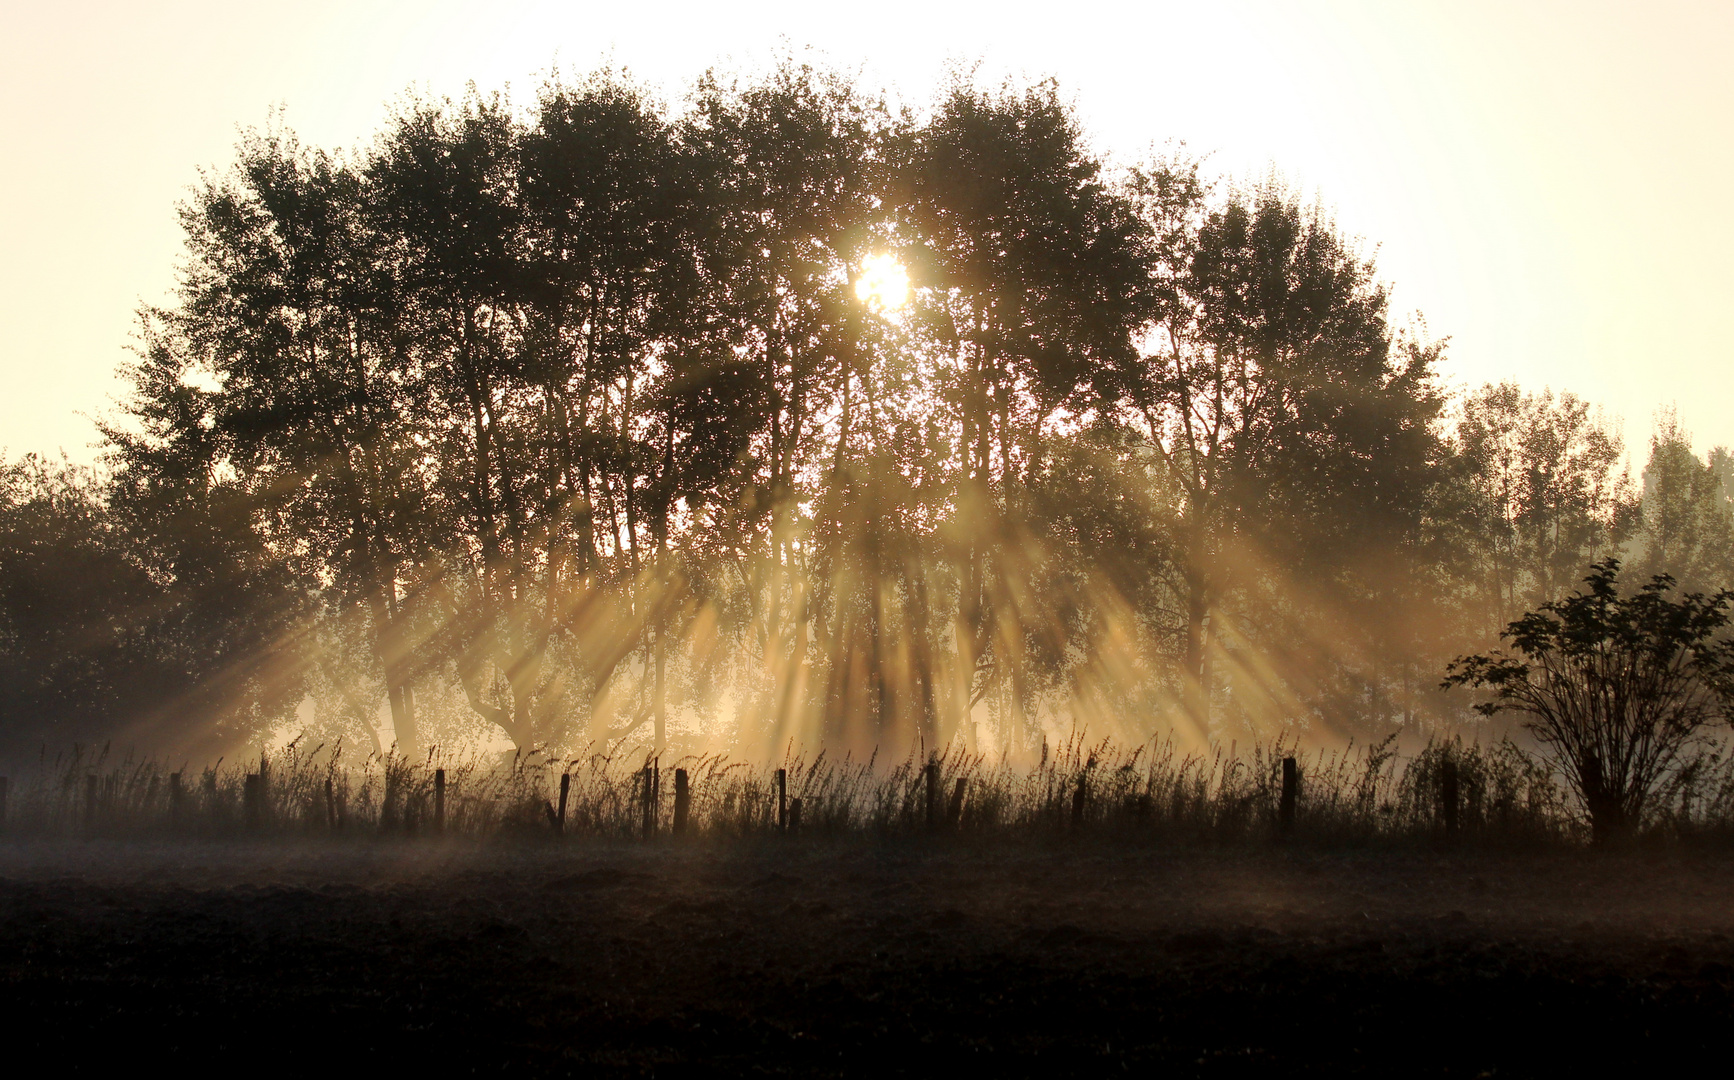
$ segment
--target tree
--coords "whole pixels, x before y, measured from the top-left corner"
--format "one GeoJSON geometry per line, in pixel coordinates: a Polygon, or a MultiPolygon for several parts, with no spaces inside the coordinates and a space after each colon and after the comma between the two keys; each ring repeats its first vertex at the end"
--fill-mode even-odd
{"type": "Polygon", "coordinates": [[[1454,449],[1468,482],[1475,526],[1472,534],[1487,579],[1483,589],[1490,633],[1526,608],[1558,595],[1592,560],[1613,553],[1629,535],[1636,515],[1636,499],[1623,472],[1615,472],[1624,451],[1619,434],[1598,421],[1588,403],[1569,393],[1525,393],[1513,382],[1486,385],[1466,397],[1454,434],[1454,449]]]}
{"type": "MultiPolygon", "coordinates": [[[[1321,586],[1338,598],[1369,591],[1419,525],[1440,457],[1432,425],[1444,402],[1431,383],[1437,347],[1393,348],[1385,286],[1320,210],[1303,208],[1294,194],[1274,182],[1231,193],[1217,205],[1193,162],[1178,156],[1134,174],[1133,191],[1153,237],[1151,285],[1157,301],[1145,337],[1149,350],[1126,381],[1125,404],[1177,495],[1169,509],[1173,558],[1165,568],[1174,600],[1183,711],[1199,733],[1210,729],[1217,662],[1238,639],[1235,667],[1309,679],[1338,661],[1338,655],[1299,654],[1276,663],[1282,638],[1339,637],[1346,618],[1316,635],[1277,630],[1271,621],[1297,609],[1296,597],[1321,586]],[[1261,591],[1268,597],[1256,619],[1247,601],[1261,591]]],[[[1266,677],[1253,692],[1292,705],[1293,690],[1266,677]]]]}
{"type": "MultiPolygon", "coordinates": [[[[356,667],[374,667],[385,687],[398,744],[407,753],[417,745],[411,684],[413,640],[398,585],[411,579],[440,541],[424,484],[426,458],[411,428],[426,384],[408,352],[401,311],[377,230],[371,227],[365,180],[340,159],[301,147],[291,135],[255,134],[243,139],[236,168],[207,181],[181,210],[188,251],[177,307],[147,312],[144,356],[130,372],[137,390],[129,409],[141,433],[108,432],[135,505],[169,507],[174,496],[211,500],[184,513],[240,514],[246,530],[255,530],[278,566],[293,567],[302,580],[327,580],[322,598],[335,618],[364,623],[373,656],[356,667]]],[[[331,680],[353,697],[355,719],[371,728],[372,714],[339,673],[331,680]]]]}
{"type": "Polygon", "coordinates": [[[13,754],[38,737],[65,740],[99,739],[125,730],[130,722],[173,696],[176,687],[165,684],[150,648],[148,613],[164,592],[137,563],[127,557],[93,476],[72,467],[53,468],[39,458],[28,457],[0,471],[0,737],[13,754]]]}
{"type": "Polygon", "coordinates": [[[1637,531],[1635,564],[1648,574],[1669,573],[1689,588],[1703,588],[1713,584],[1734,581],[1734,514],[1730,514],[1726,450],[1713,450],[1708,460],[1700,460],[1692,450],[1690,435],[1681,428],[1675,415],[1667,411],[1660,416],[1656,432],[1652,435],[1650,456],[1643,473],[1643,489],[1637,531]]]}
{"type": "MultiPolygon", "coordinates": [[[[692,399],[678,410],[665,392],[654,400],[670,467],[658,489],[670,495],[684,485],[694,518],[722,526],[749,606],[752,699],[776,741],[793,735],[808,706],[831,708],[824,680],[808,680],[814,662],[836,664],[841,635],[835,622],[813,623],[836,579],[813,575],[811,535],[827,531],[813,516],[823,502],[814,496],[839,477],[840,465],[870,437],[875,339],[853,287],[864,261],[886,242],[886,142],[895,128],[882,103],[863,97],[849,81],[785,60],[763,83],[741,87],[708,76],[680,133],[702,187],[700,216],[689,240],[699,253],[706,328],[674,355],[664,386],[692,399]],[[724,450],[734,459],[722,470],[724,450]]],[[[687,542],[722,556],[697,530],[687,542]]]]}
{"type": "Polygon", "coordinates": [[[909,255],[918,297],[913,317],[932,363],[929,392],[945,405],[955,489],[948,541],[958,597],[953,723],[995,686],[1003,690],[1011,711],[1013,745],[1032,740],[1025,715],[1030,695],[1028,653],[1051,626],[1024,587],[1040,558],[1030,487],[1046,470],[1056,430],[1113,400],[1136,353],[1132,338],[1148,314],[1146,227],[1086,149],[1077,119],[1050,83],[991,94],[963,84],[951,88],[930,125],[910,133],[902,150],[900,216],[910,235],[909,255]]]}
{"type": "Polygon", "coordinates": [[[1672,598],[1673,578],[1657,574],[1635,594],[1621,596],[1618,587],[1619,561],[1611,558],[1594,563],[1583,589],[1562,600],[1547,602],[1509,625],[1502,636],[1515,649],[1460,657],[1451,664],[1443,685],[1489,688],[1494,697],[1475,708],[1489,716],[1504,710],[1519,712],[1578,794],[1598,844],[1625,836],[1642,824],[1660,792],[1703,741],[1707,727],[1727,719],[1734,704],[1734,643],[1725,634],[1734,592],[1688,593],[1672,598]]]}
{"type": "Polygon", "coordinates": [[[212,751],[230,740],[252,737],[292,712],[302,696],[304,668],[297,638],[306,626],[307,596],[252,529],[246,494],[232,486],[217,491],[202,472],[177,478],[173,464],[154,470],[134,459],[111,476],[29,457],[0,467],[0,753],[109,738],[162,750],[212,751]]]}

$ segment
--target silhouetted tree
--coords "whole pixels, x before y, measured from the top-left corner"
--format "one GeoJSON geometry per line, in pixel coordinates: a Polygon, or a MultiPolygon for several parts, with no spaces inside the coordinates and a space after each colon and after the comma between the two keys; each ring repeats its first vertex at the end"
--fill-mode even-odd
{"type": "Polygon", "coordinates": [[[1643,474],[1643,488],[1635,538],[1638,553],[1632,561],[1644,574],[1668,574],[1690,589],[1703,589],[1734,581],[1734,514],[1730,513],[1725,466],[1720,471],[1716,465],[1727,460],[1725,452],[1701,461],[1692,450],[1690,438],[1671,413],[1664,413],[1652,438],[1650,455],[1643,474]]]}
{"type": "MultiPolygon", "coordinates": [[[[1432,349],[1394,350],[1386,319],[1386,290],[1318,210],[1303,210],[1293,195],[1273,184],[1234,194],[1215,209],[1193,163],[1179,159],[1159,163],[1133,178],[1141,212],[1154,237],[1153,286],[1157,301],[1148,336],[1151,347],[1126,397],[1179,496],[1172,509],[1175,538],[1170,580],[1180,608],[1178,626],[1185,710],[1200,731],[1209,730],[1215,658],[1237,637],[1257,636],[1253,624],[1234,625],[1228,598],[1274,584],[1279,594],[1355,569],[1376,553],[1395,553],[1419,523],[1439,456],[1432,424],[1444,402],[1431,385],[1432,349]]],[[[1288,687],[1252,687],[1276,696],[1281,709],[1288,687]]]]}
{"type": "MultiPolygon", "coordinates": [[[[126,480],[135,477],[139,496],[203,490],[256,531],[278,562],[306,579],[330,582],[323,598],[336,618],[364,620],[390,702],[398,743],[407,750],[416,745],[409,672],[411,644],[398,587],[436,549],[440,539],[425,490],[424,447],[412,437],[424,381],[408,352],[405,329],[378,235],[368,226],[364,180],[338,159],[303,149],[290,137],[267,135],[244,139],[236,168],[205,183],[181,212],[189,250],[178,307],[151,312],[131,413],[145,424],[142,438],[111,431],[126,480]],[[188,382],[201,379],[211,388],[197,391],[188,382]]],[[[358,720],[371,725],[370,712],[357,702],[358,720]]]]}
{"type": "Polygon", "coordinates": [[[1024,740],[1028,637],[1048,627],[1017,595],[1038,547],[1030,533],[1028,486],[1045,468],[1052,426],[1113,400],[1122,372],[1134,359],[1133,334],[1147,316],[1145,228],[1130,204],[1105,182],[1100,163],[1085,151],[1077,122],[1051,82],[992,95],[961,84],[949,91],[932,122],[907,138],[904,217],[916,246],[910,252],[920,299],[914,316],[935,355],[934,391],[949,407],[957,479],[956,518],[950,531],[960,608],[956,661],[965,711],[997,680],[1007,684],[1016,740],[1024,740]]]}
{"type": "Polygon", "coordinates": [[[307,600],[251,530],[243,494],[198,475],[175,480],[169,467],[146,476],[147,467],[134,462],[112,486],[99,474],[30,457],[0,469],[0,752],[35,751],[38,741],[62,744],[117,739],[141,747],[212,751],[230,739],[250,737],[291,713],[303,693],[304,675],[295,639],[304,630],[307,600]]]}
{"type": "Polygon", "coordinates": [[[1488,715],[1507,709],[1519,712],[1578,792],[1598,843],[1613,840],[1640,826],[1661,789],[1702,743],[1706,727],[1727,719],[1734,696],[1734,643],[1725,636],[1734,592],[1669,594],[1675,583],[1665,575],[1654,577],[1635,594],[1620,596],[1617,559],[1596,562],[1581,591],[1545,604],[1510,624],[1503,635],[1515,651],[1462,656],[1451,665],[1445,684],[1490,688],[1494,698],[1476,707],[1488,715]]]}
{"type": "Polygon", "coordinates": [[[863,398],[872,393],[871,343],[876,329],[865,321],[852,285],[863,262],[885,238],[886,141],[892,125],[882,104],[863,97],[847,81],[786,60],[760,84],[740,86],[706,78],[681,133],[703,172],[705,214],[701,244],[706,303],[714,319],[708,364],[713,372],[728,372],[733,394],[751,391],[753,408],[739,410],[736,423],[758,421],[737,457],[738,501],[731,512],[718,505],[747,556],[745,590],[750,598],[755,667],[769,678],[756,702],[776,732],[790,733],[807,708],[804,673],[815,658],[836,663],[837,623],[813,625],[815,596],[836,582],[812,577],[811,545],[803,549],[799,538],[813,528],[811,496],[863,438],[863,398]],[[750,369],[723,361],[724,349],[733,351],[750,369]]]}
{"type": "Polygon", "coordinates": [[[1631,533],[1637,501],[1624,475],[1616,472],[1624,448],[1618,436],[1594,420],[1589,405],[1571,394],[1526,394],[1510,382],[1485,386],[1466,397],[1453,440],[1468,476],[1477,526],[1470,540],[1481,548],[1490,623],[1501,626],[1523,608],[1554,597],[1594,559],[1614,552],[1631,533]]]}

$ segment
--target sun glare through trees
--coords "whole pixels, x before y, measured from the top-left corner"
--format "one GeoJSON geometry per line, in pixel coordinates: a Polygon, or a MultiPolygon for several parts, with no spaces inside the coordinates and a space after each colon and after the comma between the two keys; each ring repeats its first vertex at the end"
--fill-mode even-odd
{"type": "Polygon", "coordinates": [[[908,274],[892,254],[879,254],[869,258],[862,266],[856,280],[855,291],[858,299],[881,311],[893,311],[903,307],[909,298],[909,285],[908,274]]]}
{"type": "Polygon", "coordinates": [[[1498,385],[1451,396],[1435,376],[1443,345],[1397,314],[1368,252],[1281,182],[1213,178],[1182,150],[1116,163],[1091,152],[1057,85],[952,86],[923,114],[898,113],[846,78],[790,63],[755,81],[710,74],[674,109],[615,72],[546,84],[523,106],[489,93],[402,106],[366,148],[343,155],[304,145],[288,130],[252,131],[180,208],[187,248],[177,301],[142,312],[140,349],[101,471],[58,470],[30,459],[6,472],[4,708],[13,745],[111,738],[213,754],[290,739],[417,756],[437,747],[613,757],[717,751],[757,761],[797,750],[898,757],[950,747],[1027,762],[1074,736],[1204,748],[1279,738],[1321,747],[1486,731],[1472,694],[1438,685],[1452,657],[1488,648],[1508,622],[1571,589],[1594,559],[1612,556],[1702,590],[1729,578],[1728,456],[1696,457],[1678,426],[1662,425],[1641,485],[1623,471],[1620,437],[1578,398],[1498,385]]]}
{"type": "Polygon", "coordinates": [[[750,77],[708,71],[673,105],[616,71],[545,81],[532,96],[407,97],[357,150],[322,150],[279,125],[248,132],[177,208],[185,242],[173,301],[144,309],[100,465],[0,461],[0,960],[14,1058],[136,1070],[145,1045],[177,1065],[326,1072],[338,1059],[418,1074],[788,1076],[1691,1075],[1716,1058],[1734,1001],[1734,763],[1726,726],[1734,696],[1734,459],[1661,416],[1637,471],[1617,427],[1572,392],[1443,384],[1444,341],[1402,310],[1366,243],[1281,179],[1216,176],[1180,145],[1122,161],[1095,150],[1058,84],[950,82],[924,110],[903,110],[851,77],[790,62],[750,77]]]}

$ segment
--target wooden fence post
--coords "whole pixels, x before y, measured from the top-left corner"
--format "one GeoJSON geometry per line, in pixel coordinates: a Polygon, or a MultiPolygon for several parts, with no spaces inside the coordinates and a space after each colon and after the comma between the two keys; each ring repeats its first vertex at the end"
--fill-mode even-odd
{"type": "Polygon", "coordinates": [[[264,796],[263,774],[258,773],[250,773],[245,776],[243,794],[244,820],[248,829],[256,829],[262,825],[264,814],[263,808],[264,796]]]}
{"type": "Polygon", "coordinates": [[[435,831],[442,834],[445,830],[446,820],[445,799],[446,773],[443,768],[437,768],[434,775],[435,831]]]}
{"type": "Polygon", "coordinates": [[[1074,830],[1082,827],[1087,798],[1087,774],[1081,772],[1077,778],[1072,804],[1071,823],[1074,830]]]}
{"type": "Polygon", "coordinates": [[[1448,837],[1456,837],[1459,825],[1458,815],[1459,807],[1459,774],[1456,761],[1447,760],[1442,763],[1441,772],[1441,808],[1446,833],[1448,837]]]}
{"type": "Polygon", "coordinates": [[[324,794],[327,826],[328,832],[335,833],[338,828],[338,819],[333,780],[328,776],[324,782],[324,794]]]}
{"type": "Polygon", "coordinates": [[[940,768],[937,762],[930,759],[925,768],[926,794],[926,825],[931,832],[939,827],[940,784],[940,768]]]}
{"type": "Polygon", "coordinates": [[[690,810],[690,791],[687,771],[683,768],[676,768],[674,776],[674,814],[672,828],[673,835],[680,836],[685,834],[690,810]]]}
{"type": "Polygon", "coordinates": [[[967,783],[965,777],[958,777],[955,781],[954,789],[951,798],[947,816],[947,824],[954,828],[960,825],[967,783]]]}
{"type": "Polygon", "coordinates": [[[1285,836],[1292,832],[1296,815],[1296,806],[1298,795],[1298,771],[1295,758],[1287,755],[1282,762],[1282,786],[1278,817],[1279,831],[1285,836]]]}
{"type": "Polygon", "coordinates": [[[777,794],[777,819],[779,832],[785,832],[787,828],[787,791],[786,782],[787,778],[786,769],[778,768],[775,775],[777,794]]]}
{"type": "Polygon", "coordinates": [[[647,761],[641,772],[641,789],[640,794],[641,816],[641,834],[646,841],[654,835],[656,823],[657,797],[656,786],[656,770],[654,765],[647,761]]]}
{"type": "Polygon", "coordinates": [[[562,773],[560,780],[558,808],[555,814],[555,833],[563,835],[567,816],[567,811],[570,783],[570,773],[562,773]]]}

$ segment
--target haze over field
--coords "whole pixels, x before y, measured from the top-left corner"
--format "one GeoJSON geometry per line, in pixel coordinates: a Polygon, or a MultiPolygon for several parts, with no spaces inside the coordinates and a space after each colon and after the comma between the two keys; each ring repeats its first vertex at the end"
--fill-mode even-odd
{"type": "Polygon", "coordinates": [[[1699,451],[1733,442],[1731,350],[1717,320],[1734,280],[1726,254],[1734,237],[1734,208],[1719,194],[1734,158],[1724,127],[1734,96],[1726,62],[1734,16],[1722,5],[1264,3],[1071,5],[1062,21],[1038,5],[889,3],[866,5],[663,5],[653,10],[587,4],[507,3],[476,10],[456,3],[303,4],[288,9],[192,3],[44,5],[10,12],[0,59],[6,165],[0,176],[0,336],[0,443],[12,454],[64,450],[78,461],[94,457],[92,416],[110,407],[138,305],[168,300],[182,240],[173,210],[204,168],[228,163],[239,127],[264,125],[274,103],[313,146],[365,145],[406,86],[456,96],[471,79],[487,90],[511,83],[524,104],[550,68],[588,70],[605,57],[659,86],[677,106],[697,72],[713,64],[751,70],[768,63],[781,38],[925,108],[949,60],[980,65],[981,78],[1058,76],[1099,147],[1131,159],[1153,142],[1183,138],[1219,171],[1254,176],[1273,166],[1335,209],[1345,231],[1365,237],[1393,291],[1394,313],[1424,312],[1433,334],[1453,339],[1441,373],[1462,385],[1513,378],[1530,388],[1569,389],[1626,420],[1626,447],[1640,469],[1655,411],[1674,402],[1699,451]]]}
{"type": "Polygon", "coordinates": [[[1720,323],[1731,288],[1734,5],[1348,0],[619,4],[171,1],[12,6],[0,44],[0,960],[14,1057],[136,1069],[141,1045],[179,1065],[348,1061],[428,1073],[783,1075],[1320,1075],[1679,1075],[1718,1054],[1734,1000],[1734,349],[1720,323]]]}

